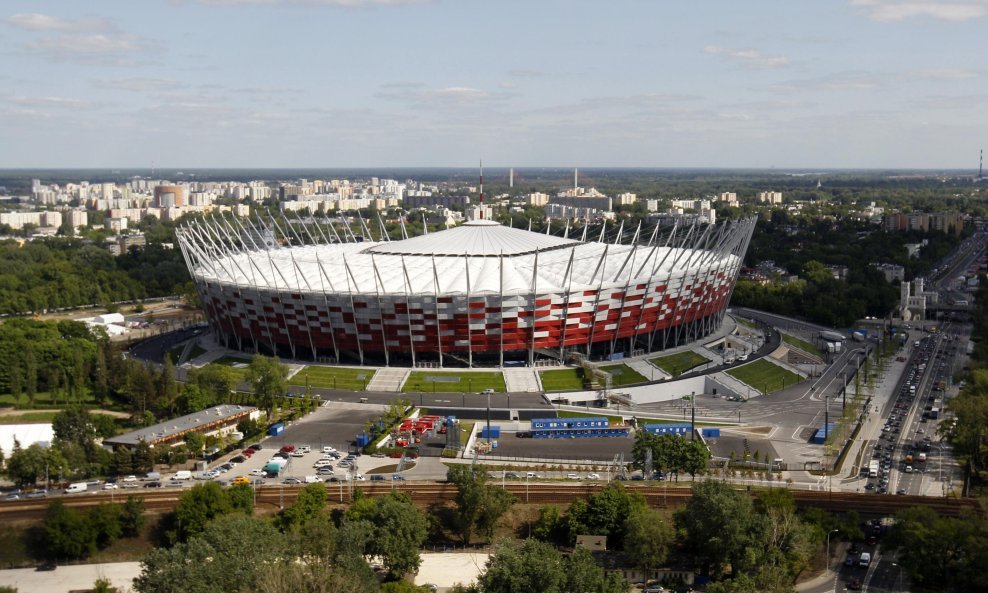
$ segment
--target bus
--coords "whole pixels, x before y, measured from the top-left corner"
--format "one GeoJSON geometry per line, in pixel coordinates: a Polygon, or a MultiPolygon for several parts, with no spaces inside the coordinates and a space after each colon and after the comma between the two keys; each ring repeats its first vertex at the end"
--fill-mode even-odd
{"type": "Polygon", "coordinates": [[[878,477],[879,465],[879,460],[872,460],[869,464],[868,472],[868,476],[872,478],[878,477]]]}

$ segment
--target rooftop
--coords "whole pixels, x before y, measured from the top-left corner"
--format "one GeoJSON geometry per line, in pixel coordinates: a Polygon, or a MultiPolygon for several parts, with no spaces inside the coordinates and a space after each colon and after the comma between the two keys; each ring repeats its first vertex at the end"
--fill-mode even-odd
{"type": "Polygon", "coordinates": [[[501,256],[524,255],[555,248],[576,245],[579,241],[507,227],[495,221],[482,219],[467,222],[460,226],[436,233],[422,235],[399,241],[382,243],[369,248],[365,251],[375,254],[442,256],[501,256]]]}
{"type": "Polygon", "coordinates": [[[252,406],[230,405],[219,405],[201,411],[176,418],[157,424],[139,429],[132,432],[105,439],[106,444],[137,446],[142,439],[152,446],[156,443],[214,423],[249,414],[258,409],[252,406]]]}

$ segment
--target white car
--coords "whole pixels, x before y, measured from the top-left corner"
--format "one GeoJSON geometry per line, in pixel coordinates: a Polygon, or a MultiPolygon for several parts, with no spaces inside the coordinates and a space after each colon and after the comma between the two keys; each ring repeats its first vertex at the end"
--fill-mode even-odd
{"type": "Polygon", "coordinates": [[[597,473],[590,473],[587,475],[587,479],[592,480],[599,480],[601,476],[597,473]]]}
{"type": "Polygon", "coordinates": [[[364,474],[357,473],[352,476],[353,481],[354,480],[360,481],[364,481],[367,479],[362,475],[364,474]]]}
{"type": "Polygon", "coordinates": [[[250,475],[255,476],[263,476],[265,472],[261,469],[254,469],[249,472],[250,475]]]}
{"type": "Polygon", "coordinates": [[[123,482],[137,482],[138,480],[136,476],[134,475],[129,475],[122,479],[123,482]]]}
{"type": "Polygon", "coordinates": [[[298,450],[302,452],[303,453],[307,453],[311,452],[311,447],[308,445],[302,445],[298,447],[298,450]]]}
{"type": "Polygon", "coordinates": [[[328,460],[324,460],[322,459],[315,462],[312,467],[315,468],[330,467],[332,466],[332,462],[328,460]]]}
{"type": "Polygon", "coordinates": [[[332,453],[337,452],[335,448],[331,446],[326,446],[322,447],[322,452],[325,453],[332,453]]]}
{"type": "Polygon", "coordinates": [[[541,478],[541,475],[535,472],[526,472],[526,478],[541,478]]]}
{"type": "Polygon", "coordinates": [[[301,458],[299,457],[304,457],[305,453],[301,450],[297,449],[296,450],[291,452],[290,455],[292,457],[301,458]]]}
{"type": "Polygon", "coordinates": [[[118,485],[114,483],[107,483],[103,485],[103,490],[114,490],[118,489],[118,485]]]}
{"type": "Polygon", "coordinates": [[[572,479],[577,480],[581,479],[579,475],[575,473],[568,473],[566,477],[568,479],[572,479]]]}

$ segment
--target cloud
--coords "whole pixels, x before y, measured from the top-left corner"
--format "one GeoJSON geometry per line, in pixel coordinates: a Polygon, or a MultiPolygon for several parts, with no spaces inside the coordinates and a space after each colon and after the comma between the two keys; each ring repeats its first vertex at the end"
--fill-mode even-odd
{"type": "Polygon", "coordinates": [[[38,13],[23,13],[13,15],[2,19],[7,25],[15,28],[29,31],[44,32],[50,31],[71,33],[102,32],[110,31],[114,29],[112,22],[104,18],[87,18],[75,20],[60,18],[38,13]]]}
{"type": "Polygon", "coordinates": [[[908,19],[919,18],[932,18],[938,20],[950,22],[962,22],[979,19],[988,15],[988,3],[984,0],[974,0],[966,2],[956,2],[932,0],[927,1],[893,0],[851,0],[850,5],[862,7],[867,13],[870,19],[881,22],[900,22],[908,19]]]}
{"type": "Polygon", "coordinates": [[[94,86],[101,89],[122,90],[138,92],[161,91],[174,89],[177,85],[176,81],[167,79],[149,78],[126,78],[128,79],[105,80],[93,80],[89,82],[94,86]]]}
{"type": "Polygon", "coordinates": [[[31,96],[16,95],[4,98],[4,101],[10,104],[25,108],[39,108],[43,107],[68,109],[73,110],[90,110],[103,108],[104,104],[71,98],[51,96],[31,96]]]}
{"type": "Polygon", "coordinates": [[[726,48],[712,45],[704,48],[704,52],[708,54],[721,56],[729,60],[738,62],[748,69],[769,69],[783,67],[788,65],[789,61],[787,57],[783,56],[771,56],[763,54],[757,50],[746,48],[726,48]]]}
{"type": "Polygon", "coordinates": [[[3,20],[9,26],[35,34],[32,38],[20,45],[21,51],[41,56],[53,61],[76,61],[86,63],[131,64],[135,63],[131,55],[148,51],[151,46],[149,42],[136,35],[120,30],[111,20],[103,18],[91,18],[72,20],[36,13],[14,15],[3,20]]]}

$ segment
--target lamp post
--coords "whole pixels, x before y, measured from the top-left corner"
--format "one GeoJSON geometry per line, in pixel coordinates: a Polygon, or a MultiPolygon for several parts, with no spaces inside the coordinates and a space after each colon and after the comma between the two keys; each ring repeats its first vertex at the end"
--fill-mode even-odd
{"type": "Polygon", "coordinates": [[[830,536],[834,533],[836,533],[840,530],[834,529],[828,533],[827,538],[827,546],[826,565],[826,569],[829,574],[831,569],[830,552],[830,536]]]}

